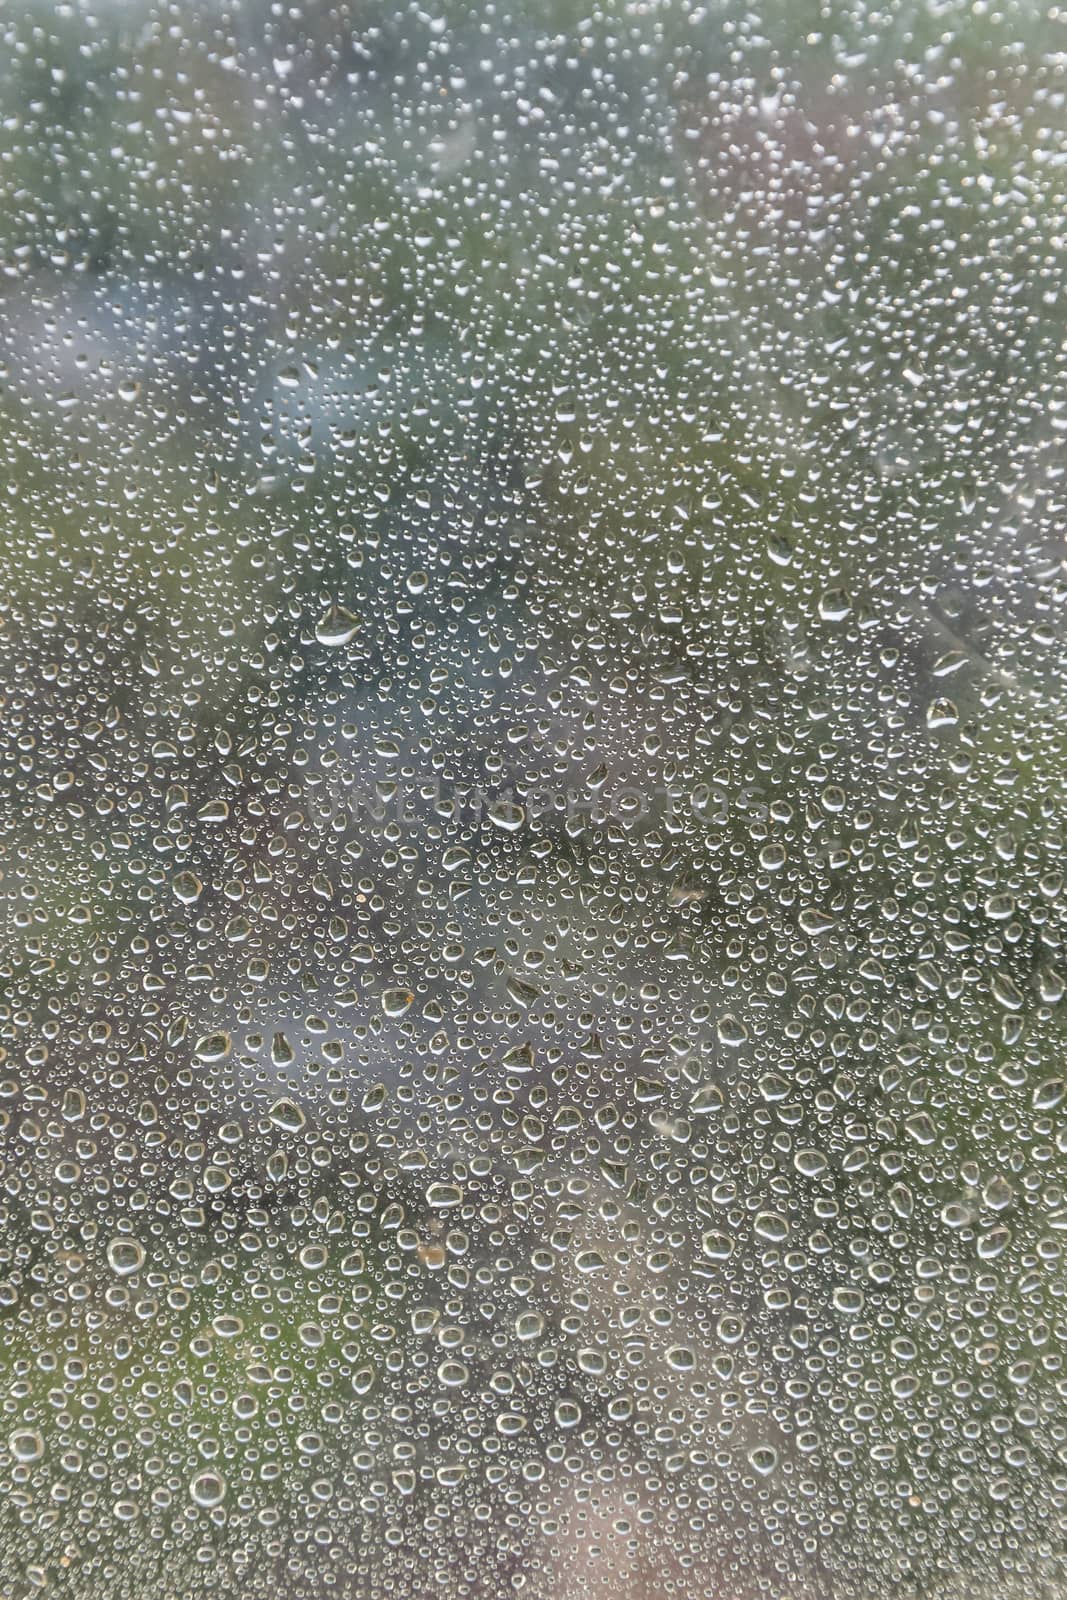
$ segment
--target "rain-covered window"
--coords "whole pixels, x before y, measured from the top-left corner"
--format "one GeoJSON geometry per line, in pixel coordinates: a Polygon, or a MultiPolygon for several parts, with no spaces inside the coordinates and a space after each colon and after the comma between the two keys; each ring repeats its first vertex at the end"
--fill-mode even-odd
{"type": "Polygon", "coordinates": [[[1038,0],[708,0],[64,0],[9,0],[0,31],[0,1595],[85,1600],[1058,1600],[1067,1585],[1067,1125],[1065,1111],[1067,664],[1067,12],[1038,0]]]}

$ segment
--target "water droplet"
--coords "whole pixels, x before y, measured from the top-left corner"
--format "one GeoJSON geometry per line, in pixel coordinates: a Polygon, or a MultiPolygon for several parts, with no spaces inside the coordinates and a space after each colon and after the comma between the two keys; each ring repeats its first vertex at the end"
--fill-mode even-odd
{"type": "Polygon", "coordinates": [[[18,1463],[31,1463],[39,1460],[43,1457],[45,1450],[44,1438],[39,1430],[28,1428],[17,1428],[9,1436],[8,1444],[11,1454],[18,1463]]]}
{"type": "Polygon", "coordinates": [[[410,1008],[414,1000],[414,995],[409,991],[397,988],[384,991],[381,996],[381,1009],[388,1018],[396,1019],[404,1015],[410,1008]]]}
{"type": "Polygon", "coordinates": [[[512,801],[502,800],[493,803],[488,809],[487,815],[494,826],[504,831],[513,832],[519,829],[525,821],[526,813],[522,806],[512,801]]]}
{"type": "Polygon", "coordinates": [[[328,607],[316,624],[315,636],[319,643],[331,647],[338,647],[349,644],[361,627],[361,621],[357,616],[345,607],[335,602],[328,607]]]}
{"type": "Polygon", "coordinates": [[[717,1026],[717,1036],[721,1044],[734,1048],[738,1047],[748,1040],[748,1032],[743,1022],[731,1013],[726,1013],[720,1019],[717,1026]]]}
{"type": "Polygon", "coordinates": [[[107,1259],[112,1272],[121,1277],[130,1275],[138,1271],[143,1266],[146,1256],[145,1248],[138,1240],[124,1236],[112,1238],[107,1247],[107,1259]]]}
{"type": "Polygon", "coordinates": [[[290,1133],[298,1132],[306,1125],[306,1118],[301,1108],[291,1098],[281,1097],[274,1102],[267,1113],[269,1121],[276,1127],[290,1133]]]}
{"type": "Polygon", "coordinates": [[[216,1471],[208,1470],[198,1474],[191,1480],[189,1493],[194,1503],[202,1508],[212,1508],[221,1504],[225,1498],[227,1488],[225,1479],[216,1471]]]}

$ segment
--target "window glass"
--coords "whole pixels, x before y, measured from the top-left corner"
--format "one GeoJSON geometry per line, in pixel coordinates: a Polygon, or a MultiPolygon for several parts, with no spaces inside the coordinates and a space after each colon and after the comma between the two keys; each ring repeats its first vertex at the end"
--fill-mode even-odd
{"type": "Polygon", "coordinates": [[[1067,1483],[1064,778],[1067,768],[1064,313],[1067,26],[1057,5],[691,0],[309,0],[32,0],[0,10],[0,1592],[75,1600],[387,1600],[1053,1600],[1063,1593],[1067,1483]]]}

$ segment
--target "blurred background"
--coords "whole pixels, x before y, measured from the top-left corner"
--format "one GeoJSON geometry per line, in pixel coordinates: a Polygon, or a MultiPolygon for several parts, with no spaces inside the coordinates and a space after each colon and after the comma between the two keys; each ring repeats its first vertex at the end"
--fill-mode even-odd
{"type": "Polygon", "coordinates": [[[7,1596],[409,1596],[725,1600],[1053,1600],[1065,1585],[1063,946],[1065,267],[1067,27],[1057,6],[629,4],[83,3],[0,10],[0,767],[0,1160],[0,1590],[7,1596]]]}

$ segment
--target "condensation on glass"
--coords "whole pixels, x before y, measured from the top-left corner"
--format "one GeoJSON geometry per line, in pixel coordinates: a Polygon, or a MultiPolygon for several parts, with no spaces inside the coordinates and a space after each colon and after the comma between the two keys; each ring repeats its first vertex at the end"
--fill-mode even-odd
{"type": "Polygon", "coordinates": [[[1067,14],[1044,4],[493,3],[27,2],[0,10],[0,1123],[0,1593],[71,1600],[386,1600],[1052,1600],[1063,1594],[1067,1487],[1064,777],[1067,772],[1065,262],[1067,14]]]}

